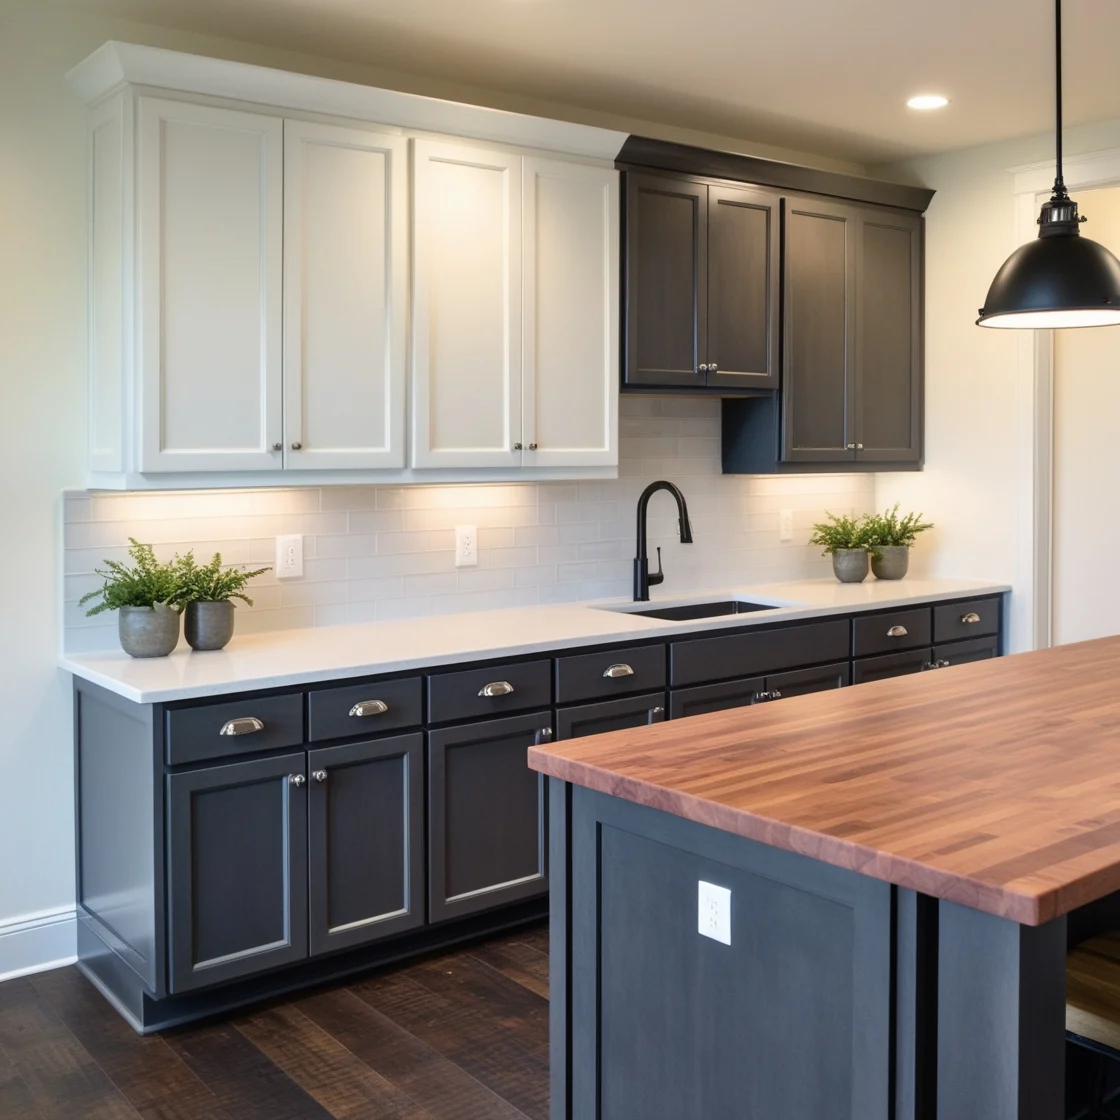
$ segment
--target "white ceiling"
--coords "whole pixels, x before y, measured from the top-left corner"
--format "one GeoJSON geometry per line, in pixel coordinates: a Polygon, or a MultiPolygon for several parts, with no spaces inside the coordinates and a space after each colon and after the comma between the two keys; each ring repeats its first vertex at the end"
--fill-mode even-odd
{"type": "MultiPolygon", "coordinates": [[[[370,65],[867,163],[920,153],[975,145],[1046,130],[1052,123],[1052,5],[1050,0],[658,0],[81,0],[85,6],[165,25],[370,65]],[[931,90],[951,97],[949,108],[925,115],[904,108],[907,96],[931,90]]],[[[1120,116],[1120,68],[1115,64],[1120,35],[1120,0],[1065,0],[1066,118],[1072,124],[1120,116]]]]}

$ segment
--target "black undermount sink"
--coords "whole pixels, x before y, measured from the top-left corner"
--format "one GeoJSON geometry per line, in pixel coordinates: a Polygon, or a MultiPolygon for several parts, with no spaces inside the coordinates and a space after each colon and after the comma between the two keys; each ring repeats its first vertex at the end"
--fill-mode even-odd
{"type": "Polygon", "coordinates": [[[686,621],[778,609],[775,606],[740,600],[726,600],[726,601],[659,607],[627,612],[640,616],[673,621],[686,621]]]}

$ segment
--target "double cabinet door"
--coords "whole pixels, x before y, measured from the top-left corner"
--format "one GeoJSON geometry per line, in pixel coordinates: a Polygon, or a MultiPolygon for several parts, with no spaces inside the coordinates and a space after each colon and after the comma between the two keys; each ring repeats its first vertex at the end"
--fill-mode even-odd
{"type": "Polygon", "coordinates": [[[784,225],[783,356],[781,459],[787,462],[918,462],[921,454],[921,341],[922,222],[920,216],[900,211],[877,210],[801,197],[787,197],[784,225]]]}
{"type": "Polygon", "coordinates": [[[170,991],[179,993],[243,977],[322,953],[356,947],[424,924],[423,735],[415,734],[294,753],[173,774],[168,777],[168,915],[170,991]]]}
{"type": "Polygon", "coordinates": [[[696,180],[629,172],[626,190],[626,388],[683,389],[729,395],[745,390],[769,390],[778,388],[779,258],[780,196],[744,187],[710,184],[696,180]]]}
{"type": "Polygon", "coordinates": [[[140,471],[167,472],[404,467],[408,243],[407,141],[399,136],[141,96],[137,108],[140,471]]]}
{"type": "Polygon", "coordinates": [[[594,466],[617,464],[615,371],[617,366],[618,210],[617,173],[612,169],[419,139],[414,144],[412,373],[413,391],[412,465],[417,468],[594,466]]]}

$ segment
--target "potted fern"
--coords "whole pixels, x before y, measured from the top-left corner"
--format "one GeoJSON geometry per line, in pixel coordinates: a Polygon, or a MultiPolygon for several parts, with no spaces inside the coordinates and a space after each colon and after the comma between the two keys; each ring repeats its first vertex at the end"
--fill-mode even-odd
{"type": "Polygon", "coordinates": [[[83,606],[95,599],[101,600],[85,612],[91,617],[112,609],[118,611],[118,630],[122,649],[132,657],[141,658],[165,656],[172,652],[179,640],[181,603],[178,597],[175,563],[159,563],[151,546],[129,537],[131,565],[106,559],[104,569],[94,569],[103,581],[102,587],[83,596],[78,603],[83,606]]]}
{"type": "Polygon", "coordinates": [[[215,553],[211,561],[204,565],[198,565],[192,551],[175,560],[176,597],[185,605],[185,632],[188,643],[196,651],[220,650],[231,640],[234,628],[234,598],[252,606],[252,600],[244,593],[249,580],[268,571],[267,567],[252,571],[239,568],[224,568],[220,553],[215,553]]]}
{"type": "Polygon", "coordinates": [[[865,544],[871,555],[871,567],[877,579],[888,580],[902,579],[908,571],[909,551],[918,534],[933,528],[933,523],[922,522],[922,514],[909,513],[899,517],[899,502],[891,508],[881,514],[868,515],[864,520],[865,544]]]}
{"type": "Polygon", "coordinates": [[[841,583],[860,583],[866,578],[869,568],[869,558],[865,540],[864,519],[827,513],[827,521],[815,524],[809,543],[820,546],[826,555],[831,555],[834,574],[841,583]]]}

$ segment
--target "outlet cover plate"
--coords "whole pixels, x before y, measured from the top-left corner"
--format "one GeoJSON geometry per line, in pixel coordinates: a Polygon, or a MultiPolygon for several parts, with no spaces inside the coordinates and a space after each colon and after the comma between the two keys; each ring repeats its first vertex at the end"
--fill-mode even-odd
{"type": "Polygon", "coordinates": [[[460,525],[455,528],[455,567],[469,567],[478,565],[478,538],[477,527],[473,525],[460,525]]]}
{"type": "Polygon", "coordinates": [[[276,536],[276,552],[275,573],[277,579],[301,578],[303,574],[303,536],[298,534],[276,536]]]}
{"type": "Polygon", "coordinates": [[[700,934],[727,945],[731,945],[731,890],[702,880],[698,884],[698,930],[700,934]]]}

